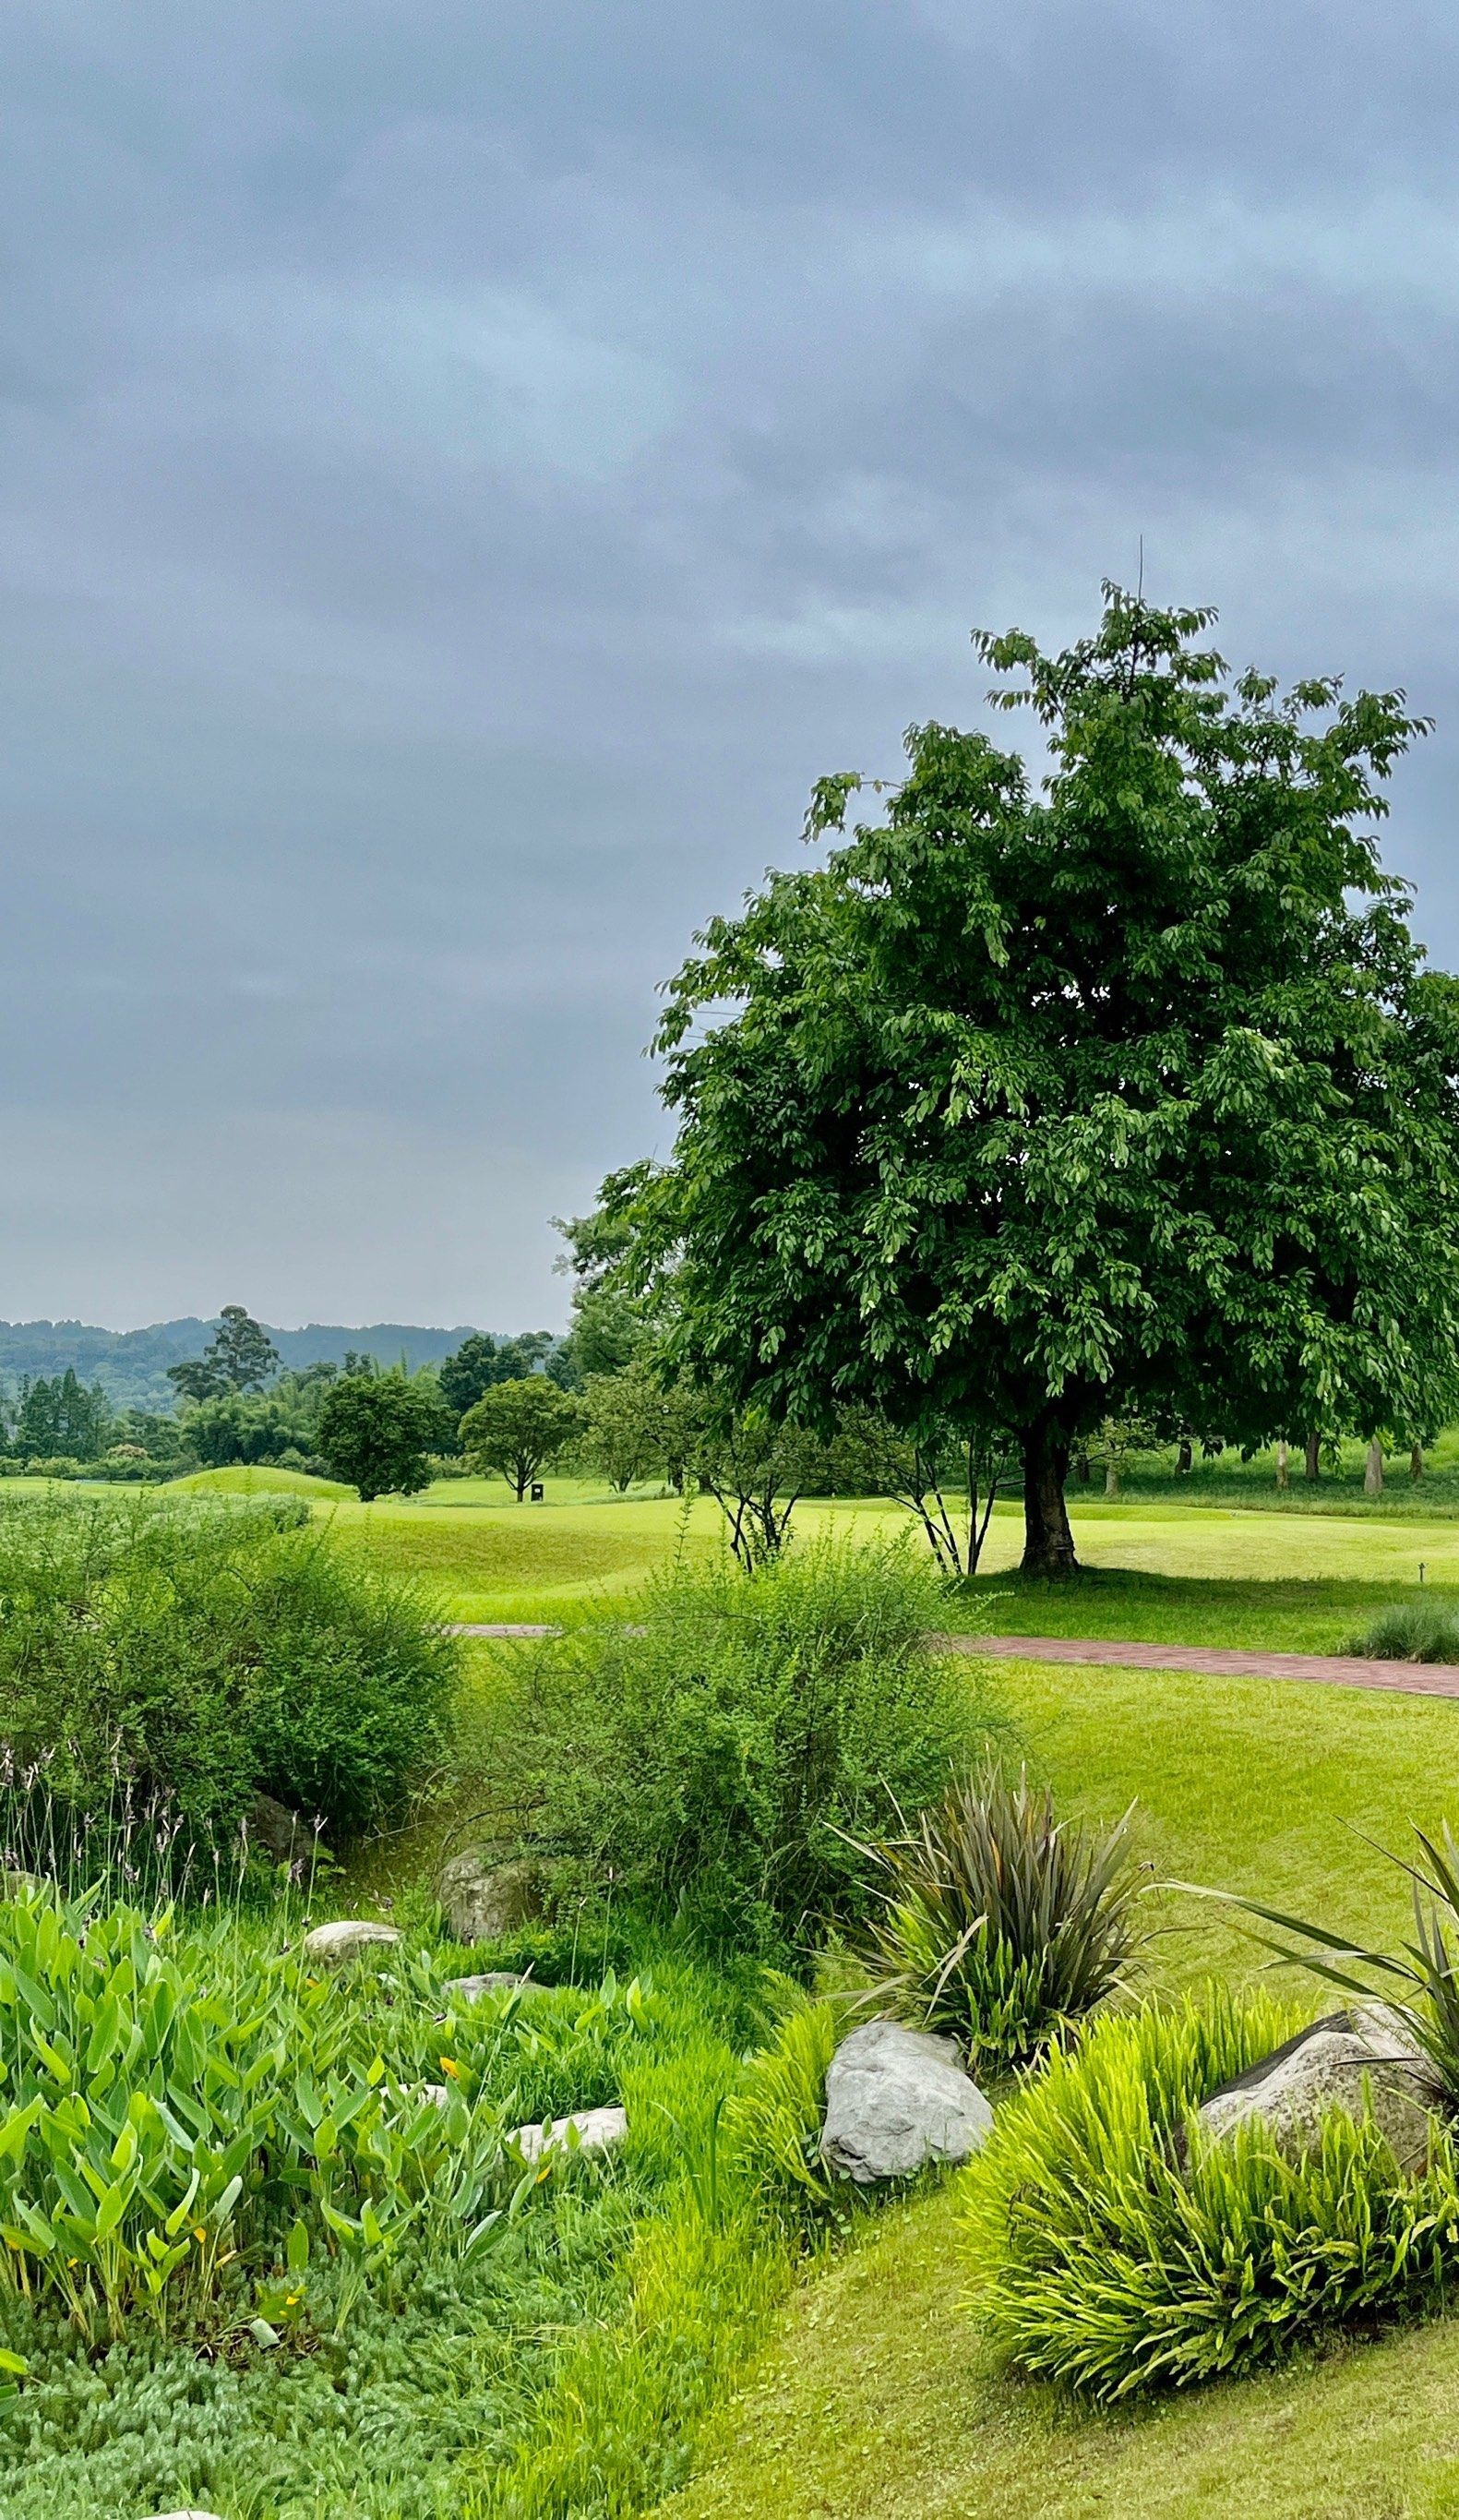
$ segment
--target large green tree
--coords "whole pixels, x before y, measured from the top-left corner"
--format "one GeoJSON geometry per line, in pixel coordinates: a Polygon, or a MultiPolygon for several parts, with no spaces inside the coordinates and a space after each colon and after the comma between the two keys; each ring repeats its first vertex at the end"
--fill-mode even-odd
{"type": "MultiPolygon", "coordinates": [[[[907,736],[908,773],[881,813],[805,870],[773,875],[737,919],[715,921],[672,985],[660,1036],[679,1137],[673,1162],[619,1202],[641,1267],[673,1280],[671,1358],[735,1404],[820,1425],[856,1401],[912,1436],[942,1426],[1009,1436],[1022,1459],[1028,1569],[1053,1573],[1075,1562],[1062,1491],[1071,1449],[1110,1416],[1177,1416],[1250,1444],[1317,1427],[1429,1421],[1459,1393],[1459,986],[1427,968],[1407,923],[1408,889],[1380,866],[1381,784],[1420,728],[1401,697],[1230,673],[1202,643],[1209,613],[1160,610],[1110,588],[1096,634],[1052,656],[1022,632],[976,640],[1004,705],[1031,704],[1049,756],[1043,781],[982,733],[920,725],[907,736]]],[[[817,788],[807,833],[844,833],[855,776],[817,788]]]]}
{"type": "Polygon", "coordinates": [[[261,1389],[279,1371],[282,1360],[264,1328],[240,1305],[223,1305],[216,1329],[202,1356],[167,1369],[167,1376],[183,1398],[202,1402],[230,1392],[247,1392],[261,1389]]]}
{"type": "Polygon", "coordinates": [[[553,1343],[552,1332],[538,1330],[499,1340],[488,1333],[472,1332],[437,1369],[441,1395],[456,1420],[496,1384],[531,1375],[553,1343]]]}

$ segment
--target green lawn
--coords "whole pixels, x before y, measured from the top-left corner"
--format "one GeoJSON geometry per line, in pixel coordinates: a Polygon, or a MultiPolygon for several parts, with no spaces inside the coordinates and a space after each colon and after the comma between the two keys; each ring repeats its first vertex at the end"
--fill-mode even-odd
{"type": "MultiPolygon", "coordinates": [[[[1073,1582],[1023,1581],[1008,1572],[981,1578],[963,1589],[949,1610],[949,1629],[1011,1636],[1071,1637],[1185,1644],[1252,1651],[1339,1653],[1350,1649],[1376,1613],[1414,1588],[1399,1565],[1394,1580],[1345,1580],[1339,1576],[1206,1577],[1091,1566],[1073,1582]]],[[[1439,1560],[1448,1581],[1429,1587],[1444,1603],[1459,1607],[1459,1569],[1439,1560]]]]}
{"type": "MultiPolygon", "coordinates": [[[[995,1512],[972,1624],[999,1632],[1102,1635],[1334,1651],[1373,1609],[1417,1583],[1421,1560],[1429,1581],[1459,1587],[1459,1522],[1260,1515],[1162,1500],[1114,1504],[1074,1500],[1077,1546],[1086,1566],[1165,1580],[1123,1589],[1115,1584],[1024,1587],[1008,1582],[1022,1549],[1022,1512],[1011,1505],[995,1512]]],[[[723,1519],[713,1501],[640,1493],[623,1499],[566,1480],[550,1482],[545,1504],[516,1506],[498,1482],[443,1482],[417,1500],[320,1502],[342,1534],[390,1570],[420,1574],[437,1586],[445,1614],[464,1620],[516,1621],[569,1617],[596,1598],[629,1592],[677,1545],[706,1550],[723,1545],[723,1519]]],[[[797,1511],[796,1530],[902,1534],[920,1546],[910,1518],[891,1502],[874,1500],[805,1501],[797,1511]]]]}
{"type": "MultiPolygon", "coordinates": [[[[962,2280],[948,2188],[893,2213],[846,2263],[802,2289],[761,2372],[720,2418],[697,2483],[664,2509],[660,2520],[1436,2520],[1459,2510],[1459,2321],[1352,2350],[1275,2380],[1209,2391],[1141,2418],[1083,2420],[992,2371],[958,2304],[962,2280]]],[[[1405,1922],[1398,1879],[1353,1830],[1401,1845],[1409,1819],[1459,1818],[1459,1707],[1295,1685],[1011,1663],[998,1674],[1034,1757],[1068,1808],[1107,1820],[1137,1797],[1139,1841],[1159,1875],[1258,1892],[1356,1934],[1395,1937],[1405,1922]]],[[[1264,1957],[1203,1903],[1163,1895],[1150,1982],[1171,1987],[1216,1969],[1249,1975],[1264,1957]]]]}

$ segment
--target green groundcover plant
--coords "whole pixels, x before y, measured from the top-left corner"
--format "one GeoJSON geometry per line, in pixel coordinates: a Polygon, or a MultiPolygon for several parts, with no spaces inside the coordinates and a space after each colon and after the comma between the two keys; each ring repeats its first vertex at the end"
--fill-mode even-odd
{"type": "Polygon", "coordinates": [[[380,1967],[316,1979],[270,1920],[152,1914],[40,1894],[0,1906],[0,2513],[4,2520],[134,2520],[139,2511],[200,2505],[260,2520],[438,2520],[446,2512],[488,2520],[626,2520],[685,2480],[693,2426],[756,2337],[822,2206],[789,2165],[811,2162],[833,2013],[753,1969],[725,1974],[641,1940],[636,1974],[454,1999],[442,1950],[409,1939],[380,1967]],[[629,2135],[611,2156],[521,2161],[512,2131],[586,2105],[624,2106],[629,2135]]]}
{"type": "Polygon", "coordinates": [[[414,1585],[379,1575],[308,1522],[291,1497],[234,1503],[109,1497],[21,1500],[0,1507],[0,1812],[11,1864],[73,1867],[84,1879],[118,1836],[133,1840],[127,1862],[138,1861],[137,1814],[147,1813],[155,1858],[164,1836],[186,1851],[232,1836],[256,1790],[271,1793],[340,1840],[395,1819],[443,1749],[460,1652],[414,1585]]]}
{"type": "Polygon", "coordinates": [[[603,1616],[512,1657],[493,1753],[505,1826],[542,1865],[560,1897],[625,1901],[661,1916],[682,1910],[717,1946],[771,1951],[801,1944],[816,1926],[863,1914],[871,1893],[858,1838],[879,1833],[941,1792],[951,1771],[1005,1731],[976,1664],[938,1658],[927,1642],[946,1606],[935,1573],[901,1548],[851,1548],[826,1542],[788,1552],[746,1577],[726,1558],[679,1562],[653,1579],[622,1615],[603,1616]]]}
{"type": "Polygon", "coordinates": [[[1259,2118],[1215,2142],[1194,2122],[1201,2100],[1292,2034],[1299,2016],[1268,2000],[1215,1993],[1170,2011],[1147,2010],[1098,2021],[1078,2048],[1054,2050],[1046,2069],[1011,2098],[967,2178],[963,2215],[975,2309],[993,2342],[1019,2368],[1101,2404],[1264,2367],[1339,2330],[1437,2309],[1459,2277],[1459,2176],[1452,2139],[1437,2127],[1429,2167],[1406,2177],[1374,2121],[1331,2111],[1316,2144],[1300,2158],[1284,2158],[1259,2118]]]}

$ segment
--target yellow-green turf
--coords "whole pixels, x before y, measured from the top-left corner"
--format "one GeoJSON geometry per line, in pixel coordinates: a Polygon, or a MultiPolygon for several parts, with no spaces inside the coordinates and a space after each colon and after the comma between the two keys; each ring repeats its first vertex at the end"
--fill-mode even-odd
{"type": "MultiPolygon", "coordinates": [[[[1459,1521],[1262,1514],[1158,1498],[1114,1502],[1075,1497],[1072,1513],[1080,1556],[1096,1580],[1069,1585],[1023,1586],[1013,1577],[1022,1545],[1022,1514],[1012,1503],[995,1510],[981,1578],[950,1611],[950,1624],[1011,1633],[1109,1636],[1279,1650],[1338,1650],[1377,1608],[1416,1585],[1421,1561],[1430,1584],[1459,1589],[1459,1521]]],[[[307,1495],[341,1536],[388,1571],[420,1576],[432,1587],[444,1615],[462,1620],[517,1622],[577,1616],[597,1598],[628,1592],[678,1546],[706,1551],[723,1545],[724,1521],[714,1501],[641,1490],[621,1498],[584,1481],[549,1478],[545,1503],[517,1505],[502,1481],[444,1480],[415,1499],[390,1498],[363,1508],[348,1491],[298,1474],[259,1468],[202,1473],[180,1487],[251,1494],[276,1489],[307,1495]]],[[[873,1500],[804,1501],[797,1510],[797,1532],[904,1533],[917,1546],[915,1525],[894,1503],[873,1500]]]]}
{"type": "MultiPolygon", "coordinates": [[[[850,2259],[802,2288],[761,2371],[718,2418],[695,2484],[662,2512],[667,2520],[1433,2520],[1459,2512],[1459,2322],[1350,2349],[1276,2379],[1206,2391],[1142,2418],[1083,2419],[993,2370],[959,2306],[961,2279],[952,2191],[946,2187],[890,2216],[850,2259]]],[[[1009,1663],[995,1675],[1038,1767],[1051,1778],[1063,1808],[1105,1821],[1136,1798],[1139,1843],[1158,1875],[1248,1891],[1363,1937],[1396,1938],[1405,1923],[1401,1882],[1354,1830],[1400,1847],[1410,1820],[1459,1819],[1459,1705],[1308,1686],[1009,1663]]],[[[1149,1982],[1170,1987],[1209,1973],[1255,1974],[1265,1956],[1206,1903],[1160,1894],[1149,1982]]]]}

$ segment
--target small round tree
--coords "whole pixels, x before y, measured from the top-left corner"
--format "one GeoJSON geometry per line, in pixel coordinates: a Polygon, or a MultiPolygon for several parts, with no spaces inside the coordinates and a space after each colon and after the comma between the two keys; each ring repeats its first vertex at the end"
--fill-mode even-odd
{"type": "Polygon", "coordinates": [[[467,1462],[485,1472],[498,1471],[512,1485],[518,1503],[540,1470],[558,1456],[582,1425],[581,1406],[544,1373],[494,1385],[461,1419],[460,1438],[467,1462]]]}
{"type": "MultiPolygon", "coordinates": [[[[1159,610],[1110,588],[1097,633],[1056,656],[1020,632],[976,641],[985,661],[1025,681],[993,697],[1033,705],[1052,763],[1042,787],[984,735],[926,724],[907,736],[908,774],[884,812],[807,871],[772,875],[738,919],[714,921],[672,985],[659,1040],[680,1136],[669,1167],[621,1177],[639,1269],[673,1281],[669,1358],[732,1404],[821,1426],[858,1402],[915,1439],[941,1425],[1011,1440],[1023,1462],[1027,1569],[1057,1573],[1075,1562],[1063,1492],[1071,1449],[1112,1416],[1216,1425],[1250,1445],[1315,1428],[1431,1421],[1459,1391],[1459,983],[1428,969],[1407,925],[1408,890],[1379,864],[1380,785],[1420,728],[1398,694],[1343,696],[1335,681],[1302,683],[1288,696],[1199,646],[1211,614],[1159,610]]],[[[807,836],[843,832],[855,776],[817,788],[807,836]]]]}
{"type": "Polygon", "coordinates": [[[332,1386],[321,1411],[317,1435],[319,1453],[334,1476],[355,1486],[363,1503],[385,1494],[416,1494],[430,1483],[429,1454],[442,1441],[442,1407],[433,1382],[416,1380],[397,1371],[381,1374],[348,1373],[332,1386]]]}

